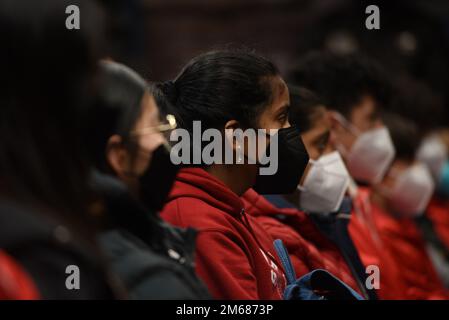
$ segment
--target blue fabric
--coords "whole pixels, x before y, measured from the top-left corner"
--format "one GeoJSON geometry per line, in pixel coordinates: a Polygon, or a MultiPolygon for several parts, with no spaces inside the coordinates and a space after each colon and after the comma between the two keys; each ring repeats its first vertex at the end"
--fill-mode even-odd
{"type": "Polygon", "coordinates": [[[296,275],[291,261],[287,250],[283,244],[282,240],[277,238],[274,242],[274,246],[283,266],[287,280],[287,283],[290,284],[294,283],[296,279],[296,275]]]}
{"type": "Polygon", "coordinates": [[[327,271],[320,269],[316,269],[300,278],[294,283],[288,285],[284,292],[284,299],[287,300],[365,300],[360,295],[342,281],[327,271]]]}
{"type": "Polygon", "coordinates": [[[284,299],[287,300],[364,300],[360,295],[347,285],[329,272],[325,270],[319,269],[314,270],[298,279],[296,279],[296,275],[287,250],[283,244],[282,240],[278,239],[274,241],[274,246],[282,264],[287,278],[287,286],[284,292],[284,299]]]}
{"type": "Polygon", "coordinates": [[[438,186],[438,190],[437,190],[439,194],[445,197],[449,197],[449,159],[445,164],[443,168],[438,186]]]}
{"type": "Polygon", "coordinates": [[[264,195],[265,198],[272,204],[276,207],[279,208],[292,208],[297,209],[297,206],[296,206],[287,200],[285,198],[283,195],[264,195]]]}

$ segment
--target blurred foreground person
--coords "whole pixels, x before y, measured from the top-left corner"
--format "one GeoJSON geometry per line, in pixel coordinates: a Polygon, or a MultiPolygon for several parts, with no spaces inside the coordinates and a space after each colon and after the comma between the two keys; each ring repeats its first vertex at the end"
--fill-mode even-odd
{"type": "Polygon", "coordinates": [[[108,222],[100,239],[114,270],[124,283],[131,299],[203,299],[209,297],[207,291],[195,274],[193,263],[196,233],[193,229],[181,230],[165,224],[158,215],[171,188],[178,169],[170,160],[170,152],[165,136],[177,127],[173,117],[167,115],[165,121],[161,122],[155,96],[163,103],[163,95],[153,86],[149,86],[137,73],[123,65],[113,62],[105,61],[100,63],[98,99],[90,112],[89,123],[88,145],[96,168],[92,181],[94,189],[100,197],[108,222]]]}
{"type": "Polygon", "coordinates": [[[400,271],[389,253],[383,250],[383,245],[376,231],[370,207],[370,185],[380,182],[394,158],[395,150],[388,130],[384,125],[380,116],[380,112],[389,102],[391,98],[391,88],[381,67],[373,61],[356,55],[339,55],[317,52],[305,56],[291,72],[290,79],[293,83],[310,89],[323,98],[325,104],[331,112],[331,143],[341,154],[351,176],[348,190],[351,200],[352,209],[349,225],[349,234],[365,267],[375,266],[380,272],[380,281],[377,286],[379,296],[383,299],[400,299],[404,297],[405,288],[397,279],[400,271]]]}
{"type": "Polygon", "coordinates": [[[396,148],[396,157],[385,178],[374,187],[371,195],[373,216],[379,234],[386,250],[390,251],[401,271],[401,275],[407,287],[406,299],[447,299],[449,296],[435,270],[426,250],[426,243],[414,219],[424,214],[434,191],[434,183],[430,172],[424,164],[416,160],[415,156],[419,143],[418,129],[413,123],[395,114],[388,113],[384,116],[384,120],[390,131],[396,148]]]}
{"type": "Polygon", "coordinates": [[[95,241],[94,220],[90,214],[87,158],[80,141],[82,124],[85,120],[85,112],[94,91],[93,80],[96,68],[96,60],[100,53],[93,44],[101,44],[102,12],[90,1],[30,1],[5,0],[0,2],[0,28],[2,32],[2,49],[0,53],[0,62],[2,73],[0,88],[0,299],[104,299],[113,297],[95,241]],[[81,18],[82,30],[69,30],[65,28],[66,7],[72,4],[78,5],[83,14],[81,18]],[[69,280],[74,269],[79,271],[79,287],[76,280],[69,280]]]}
{"type": "MultiPolygon", "coordinates": [[[[204,280],[215,298],[226,299],[282,299],[286,281],[280,261],[276,256],[272,238],[255,219],[247,214],[240,196],[252,187],[261,192],[272,193],[289,193],[294,191],[308,162],[308,156],[295,127],[290,127],[288,120],[289,92],[277,69],[270,61],[249,51],[227,51],[209,52],[192,59],[174,80],[165,84],[164,91],[172,105],[180,127],[190,133],[189,141],[195,143],[194,120],[200,121],[202,130],[215,129],[220,133],[216,140],[228,147],[232,155],[232,163],[223,163],[222,153],[217,162],[194,164],[180,171],[167,203],[162,212],[162,217],[173,224],[185,227],[192,226],[199,230],[197,242],[196,265],[199,276],[204,280]],[[278,170],[273,175],[259,175],[261,156],[268,148],[267,144],[257,144],[255,156],[244,145],[229,138],[228,133],[234,133],[239,129],[265,129],[270,143],[278,138],[278,170]],[[254,162],[250,163],[247,157],[253,157],[254,162]],[[274,129],[275,133],[271,135],[270,129],[274,129]]],[[[193,157],[202,155],[193,149],[193,157]]]]}
{"type": "Polygon", "coordinates": [[[335,149],[330,142],[331,119],[326,107],[318,97],[307,89],[290,86],[290,109],[289,120],[296,125],[301,134],[298,138],[303,140],[310,157],[309,165],[296,191],[289,195],[271,195],[261,196],[251,189],[242,196],[248,213],[257,217],[257,221],[266,228],[269,234],[275,239],[282,239],[290,255],[297,277],[300,277],[316,269],[324,269],[333,274],[352,288],[371,300],[378,297],[373,289],[370,293],[365,286],[366,277],[365,269],[349,236],[347,228],[351,206],[349,198],[343,201],[349,184],[349,175],[340,154],[335,149]]]}

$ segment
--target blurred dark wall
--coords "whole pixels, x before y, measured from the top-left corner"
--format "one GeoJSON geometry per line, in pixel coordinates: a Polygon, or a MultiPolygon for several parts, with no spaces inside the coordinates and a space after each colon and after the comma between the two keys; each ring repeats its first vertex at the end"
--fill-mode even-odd
{"type": "Polygon", "coordinates": [[[164,80],[173,77],[190,58],[204,51],[229,46],[246,46],[254,49],[274,60],[285,73],[300,55],[314,49],[325,49],[342,52],[362,52],[380,60],[394,73],[406,72],[425,81],[442,94],[446,94],[446,88],[449,81],[449,0],[403,0],[375,1],[353,0],[148,0],[108,0],[109,5],[115,3],[115,11],[119,13],[121,26],[118,30],[129,30],[113,33],[112,38],[117,42],[115,58],[135,68],[151,80],[164,80]],[[366,30],[365,25],[365,7],[370,4],[378,5],[381,12],[381,30],[366,30]]]}

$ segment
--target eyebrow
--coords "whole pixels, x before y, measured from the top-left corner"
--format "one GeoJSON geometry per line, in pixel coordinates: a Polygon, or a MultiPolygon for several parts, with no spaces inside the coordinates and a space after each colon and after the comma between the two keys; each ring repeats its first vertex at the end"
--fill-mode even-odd
{"type": "Polygon", "coordinates": [[[275,112],[279,114],[284,112],[288,111],[289,107],[290,109],[290,104],[287,103],[285,104],[278,108],[279,109],[275,112]]]}

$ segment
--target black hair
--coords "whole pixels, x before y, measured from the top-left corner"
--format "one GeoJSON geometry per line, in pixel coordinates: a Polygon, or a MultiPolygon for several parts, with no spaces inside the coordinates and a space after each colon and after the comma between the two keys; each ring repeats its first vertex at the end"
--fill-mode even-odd
{"type": "Polygon", "coordinates": [[[99,84],[97,97],[90,111],[88,123],[87,138],[88,146],[91,159],[95,165],[101,172],[112,173],[106,158],[106,150],[108,141],[111,136],[115,134],[119,135],[122,139],[123,145],[127,147],[130,152],[134,153],[133,142],[130,138],[130,134],[142,113],[142,100],[145,92],[149,92],[149,88],[143,78],[134,71],[124,65],[110,61],[102,61],[99,65],[99,69],[98,84],[99,84]]]}
{"type": "Polygon", "coordinates": [[[428,86],[426,84],[412,78],[406,77],[399,77],[394,83],[395,95],[390,105],[391,112],[395,112],[419,125],[421,136],[428,134],[431,131],[444,126],[446,120],[442,97],[438,95],[428,86]]]}
{"type": "Polygon", "coordinates": [[[313,92],[305,88],[293,86],[289,85],[290,100],[289,119],[291,124],[296,126],[301,133],[303,133],[311,129],[320,113],[325,108],[324,101],[313,92]]]}
{"type": "Polygon", "coordinates": [[[348,117],[353,109],[361,100],[365,96],[371,96],[375,101],[379,108],[385,107],[389,102],[391,91],[390,84],[383,68],[374,61],[363,56],[353,54],[349,55],[342,55],[325,52],[313,52],[300,59],[296,66],[291,69],[288,79],[292,84],[304,87],[310,89],[323,98],[326,105],[330,109],[335,110],[348,117]]]}
{"type": "Polygon", "coordinates": [[[272,98],[272,90],[270,78],[278,76],[278,70],[270,61],[249,50],[225,50],[208,52],[193,58],[173,81],[166,82],[162,88],[172,106],[179,127],[190,130],[194,120],[201,120],[202,128],[223,128],[226,122],[233,119],[237,120],[244,128],[255,127],[261,110],[269,104],[272,98]]]}
{"type": "Polygon", "coordinates": [[[88,185],[87,177],[88,173],[87,159],[80,139],[86,110],[94,89],[93,81],[98,57],[102,54],[101,45],[103,22],[101,8],[91,1],[77,0],[51,0],[29,1],[4,0],[0,1],[0,29],[2,33],[2,49],[0,55],[1,82],[0,87],[0,195],[18,202],[43,208],[50,212],[70,216],[74,213],[82,215],[87,213],[88,185]],[[81,27],[78,31],[65,28],[68,15],[65,11],[69,5],[77,5],[82,13],[80,17],[81,27]]]}
{"type": "Polygon", "coordinates": [[[396,113],[388,112],[382,112],[382,118],[384,122],[390,133],[394,146],[396,150],[396,159],[408,161],[412,161],[415,159],[415,155],[420,143],[420,140],[418,128],[413,122],[406,118],[396,113]]]}

